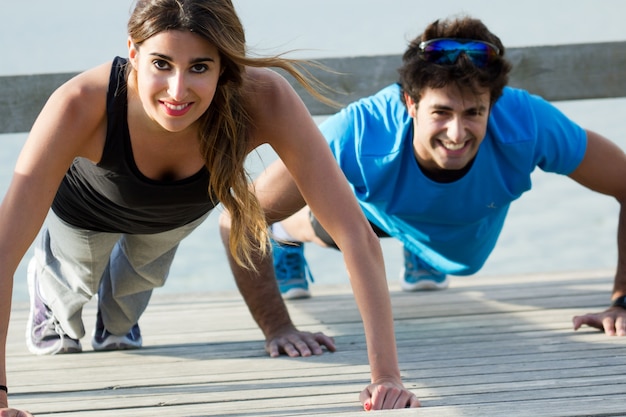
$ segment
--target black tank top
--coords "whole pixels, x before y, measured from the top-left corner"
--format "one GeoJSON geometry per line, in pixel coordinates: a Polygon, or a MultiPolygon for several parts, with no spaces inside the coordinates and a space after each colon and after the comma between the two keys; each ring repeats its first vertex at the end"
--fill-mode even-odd
{"type": "Polygon", "coordinates": [[[217,199],[209,194],[209,172],[204,168],[189,178],[176,181],[166,182],[152,180],[141,174],[134,161],[127,120],[127,91],[125,75],[126,59],[116,57],[113,63],[107,96],[107,134],[101,161],[97,165],[84,158],[76,158],[64,178],[52,204],[53,211],[64,221],[79,228],[105,232],[137,234],[148,234],[166,231],[186,224],[197,219],[212,209],[217,203],[217,199]]]}

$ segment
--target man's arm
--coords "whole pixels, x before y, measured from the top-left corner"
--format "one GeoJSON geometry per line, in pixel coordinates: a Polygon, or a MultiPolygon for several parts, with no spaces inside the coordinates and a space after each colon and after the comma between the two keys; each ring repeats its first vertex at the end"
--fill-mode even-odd
{"type": "MultiPolygon", "coordinates": [[[[619,223],[617,233],[618,259],[611,300],[615,299],[626,294],[626,154],[615,144],[598,134],[587,130],[588,140],[587,149],[583,160],[577,169],[569,176],[573,179],[592,190],[615,197],[620,205],[619,223]]],[[[584,325],[601,329],[608,335],[626,336],[626,309],[619,307],[608,307],[605,311],[598,313],[590,313],[572,318],[575,331],[584,325]]],[[[610,305],[609,299],[606,304],[610,305]]]]}
{"type": "MultiPolygon", "coordinates": [[[[266,339],[266,349],[270,356],[275,357],[283,353],[291,357],[317,355],[323,354],[323,346],[330,351],[335,351],[334,341],[329,337],[321,333],[302,332],[297,330],[290,319],[288,311],[279,291],[273,268],[272,257],[268,256],[263,258],[256,254],[254,261],[257,271],[245,269],[236,263],[230,252],[226,250],[228,260],[238,288],[244,299],[255,321],[263,332],[266,339]]],[[[220,216],[220,232],[225,248],[228,248],[228,241],[230,233],[230,217],[226,211],[220,216]]]]}

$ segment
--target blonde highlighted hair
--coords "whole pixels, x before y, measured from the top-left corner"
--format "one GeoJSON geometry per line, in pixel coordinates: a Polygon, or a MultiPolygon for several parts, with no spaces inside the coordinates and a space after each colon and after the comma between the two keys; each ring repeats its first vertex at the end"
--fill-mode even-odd
{"type": "Polygon", "coordinates": [[[253,252],[265,254],[269,251],[267,224],[258,200],[249,186],[249,178],[243,166],[249,150],[249,132],[251,124],[244,88],[245,67],[273,67],[282,69],[291,75],[307,90],[320,100],[328,102],[318,91],[319,85],[306,69],[306,62],[279,57],[247,57],[244,29],[230,0],[138,0],[128,22],[128,33],[133,43],[137,46],[154,35],[167,30],[178,30],[189,31],[202,37],[215,46],[220,52],[223,71],[212,104],[200,119],[200,131],[201,151],[210,175],[210,192],[229,212],[232,220],[229,249],[237,263],[244,267],[253,268],[253,252]]]}

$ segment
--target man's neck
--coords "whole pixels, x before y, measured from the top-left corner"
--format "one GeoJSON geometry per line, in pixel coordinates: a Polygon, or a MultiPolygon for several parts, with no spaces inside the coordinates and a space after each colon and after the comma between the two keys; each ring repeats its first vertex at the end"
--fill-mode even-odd
{"type": "Polygon", "coordinates": [[[462,178],[471,168],[475,159],[475,158],[462,168],[463,169],[455,170],[438,169],[432,170],[425,170],[418,161],[418,165],[425,176],[432,180],[436,182],[443,183],[450,183],[458,180],[462,178]]]}

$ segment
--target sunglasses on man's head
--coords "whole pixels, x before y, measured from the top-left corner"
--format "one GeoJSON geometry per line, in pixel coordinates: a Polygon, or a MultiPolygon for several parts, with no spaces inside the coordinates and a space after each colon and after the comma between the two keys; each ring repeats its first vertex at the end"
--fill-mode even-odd
{"type": "Polygon", "coordinates": [[[456,62],[461,53],[464,53],[471,61],[475,65],[480,68],[484,67],[499,55],[499,49],[491,43],[479,40],[452,38],[439,38],[421,42],[419,46],[422,55],[428,62],[445,65],[452,65],[456,62]]]}

